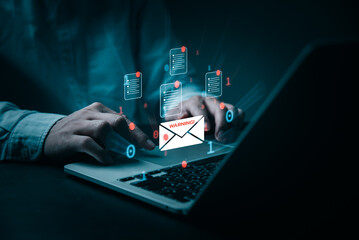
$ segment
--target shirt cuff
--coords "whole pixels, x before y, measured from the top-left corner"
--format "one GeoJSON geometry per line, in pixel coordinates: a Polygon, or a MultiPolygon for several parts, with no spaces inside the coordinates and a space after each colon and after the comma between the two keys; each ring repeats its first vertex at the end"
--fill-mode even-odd
{"type": "Polygon", "coordinates": [[[41,156],[44,142],[47,135],[50,130],[55,123],[62,118],[66,116],[65,115],[42,113],[35,112],[28,115],[21,120],[14,128],[9,138],[8,151],[10,154],[9,159],[16,160],[22,160],[35,161],[41,156]]]}

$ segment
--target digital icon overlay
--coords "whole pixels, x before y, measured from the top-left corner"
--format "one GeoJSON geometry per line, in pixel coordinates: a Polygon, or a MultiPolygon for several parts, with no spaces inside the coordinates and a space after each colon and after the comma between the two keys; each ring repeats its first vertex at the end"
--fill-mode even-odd
{"type": "Polygon", "coordinates": [[[128,158],[132,158],[134,157],[136,153],[136,149],[134,145],[129,142],[123,137],[116,132],[115,131],[111,131],[107,136],[105,142],[106,149],[107,149],[112,152],[114,152],[127,157],[128,158]]]}
{"type": "Polygon", "coordinates": [[[135,146],[132,144],[130,144],[126,149],[126,156],[129,158],[133,158],[135,155],[136,149],[135,151],[135,146]]]}
{"type": "Polygon", "coordinates": [[[209,146],[209,152],[208,150],[207,154],[212,154],[216,152],[214,151],[213,150],[213,142],[211,141],[208,142],[209,146]]]}
{"type": "Polygon", "coordinates": [[[210,72],[208,72],[206,73],[205,78],[205,93],[206,97],[220,97],[222,94],[222,71],[218,70],[210,72]]]}
{"type": "Polygon", "coordinates": [[[232,122],[234,117],[233,112],[232,110],[228,110],[226,113],[226,120],[228,123],[232,122]]]}
{"type": "Polygon", "coordinates": [[[203,143],[204,139],[204,119],[203,115],[194,117],[186,118],[174,121],[164,122],[159,125],[159,149],[162,151],[184,147],[203,143]]]}
{"type": "Polygon", "coordinates": [[[230,86],[231,85],[230,80],[230,78],[229,77],[225,78],[227,79],[226,86],[230,86]]]}
{"type": "Polygon", "coordinates": [[[137,73],[126,74],[124,77],[124,99],[127,100],[137,99],[142,97],[142,73],[140,72],[135,72],[137,73]]]}
{"type": "Polygon", "coordinates": [[[182,86],[181,82],[177,81],[173,82],[175,83],[162,84],[160,87],[160,116],[163,118],[167,116],[179,115],[182,111],[182,86]]]}
{"type": "Polygon", "coordinates": [[[170,74],[171,76],[175,75],[186,74],[188,71],[188,52],[187,48],[183,46],[184,47],[178,48],[174,48],[170,50],[169,57],[169,66],[170,74]]]}

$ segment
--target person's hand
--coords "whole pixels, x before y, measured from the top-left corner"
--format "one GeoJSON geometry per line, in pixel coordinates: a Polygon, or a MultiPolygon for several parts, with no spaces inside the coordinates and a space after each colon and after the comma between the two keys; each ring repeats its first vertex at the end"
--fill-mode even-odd
{"type": "Polygon", "coordinates": [[[86,153],[102,163],[107,164],[114,163],[108,151],[105,146],[107,136],[113,131],[117,132],[126,139],[140,146],[150,150],[155,148],[155,144],[149,139],[147,135],[140,130],[137,126],[132,130],[129,129],[130,122],[125,115],[119,115],[119,114],[100,103],[94,103],[60,120],[53,126],[45,140],[44,149],[43,149],[45,157],[53,159],[62,159],[77,152],[81,152],[86,153]]]}
{"type": "MultiPolygon", "coordinates": [[[[233,141],[236,137],[239,132],[235,130],[242,126],[244,119],[244,113],[240,108],[236,108],[232,105],[227,103],[223,103],[219,102],[216,98],[206,98],[199,96],[195,96],[183,102],[182,103],[182,113],[177,116],[172,116],[166,117],[167,121],[171,120],[180,119],[193,116],[203,115],[205,123],[205,131],[213,131],[215,136],[218,141],[224,142],[228,142],[233,141]],[[229,109],[233,112],[233,119],[230,123],[226,121],[226,114],[229,109]]],[[[171,115],[171,111],[169,111],[168,115],[171,115]]]]}

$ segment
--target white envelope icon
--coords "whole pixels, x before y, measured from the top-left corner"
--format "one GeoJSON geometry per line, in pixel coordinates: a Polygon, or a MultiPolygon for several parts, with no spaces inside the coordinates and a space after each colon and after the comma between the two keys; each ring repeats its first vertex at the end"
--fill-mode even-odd
{"type": "Polygon", "coordinates": [[[203,114],[199,116],[193,117],[167,122],[161,123],[159,127],[159,148],[161,151],[173,149],[188,146],[199,144],[203,143],[204,139],[204,121],[203,114]]]}

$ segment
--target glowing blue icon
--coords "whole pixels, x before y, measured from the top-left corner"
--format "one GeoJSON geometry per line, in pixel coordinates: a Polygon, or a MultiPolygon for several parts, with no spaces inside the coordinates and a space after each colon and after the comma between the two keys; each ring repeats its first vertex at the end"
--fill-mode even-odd
{"type": "Polygon", "coordinates": [[[216,151],[213,151],[213,146],[211,145],[213,145],[212,141],[210,141],[208,142],[210,150],[206,153],[208,154],[212,154],[216,151]]]}
{"type": "Polygon", "coordinates": [[[135,72],[137,73],[126,74],[124,77],[124,99],[126,100],[130,100],[137,99],[142,97],[142,73],[140,72],[135,72]]]}
{"type": "Polygon", "coordinates": [[[211,71],[211,68],[209,64],[208,67],[208,71],[211,71]]]}
{"type": "Polygon", "coordinates": [[[173,75],[186,74],[188,71],[188,51],[186,47],[184,46],[180,47],[182,48],[174,48],[170,50],[169,57],[169,67],[170,75],[173,76],[173,75]]]}
{"type": "Polygon", "coordinates": [[[169,65],[167,64],[165,64],[164,69],[164,71],[168,72],[169,70],[169,65]]]}
{"type": "Polygon", "coordinates": [[[128,146],[126,150],[126,154],[128,158],[133,158],[135,154],[136,150],[135,151],[135,146],[132,144],[128,145],[128,146]]]}
{"type": "Polygon", "coordinates": [[[147,180],[146,175],[144,170],[142,173],[142,179],[140,180],[144,181],[147,180]]]}
{"type": "Polygon", "coordinates": [[[228,123],[232,122],[234,117],[233,112],[232,110],[228,110],[226,113],[226,120],[228,123]]]}
{"type": "Polygon", "coordinates": [[[215,70],[217,71],[207,72],[205,75],[205,87],[206,97],[218,97],[222,96],[222,71],[220,70],[215,70]]]}
{"type": "Polygon", "coordinates": [[[177,79],[174,83],[162,84],[160,87],[160,115],[163,119],[167,116],[177,115],[181,114],[182,110],[182,84],[177,79]]]}

